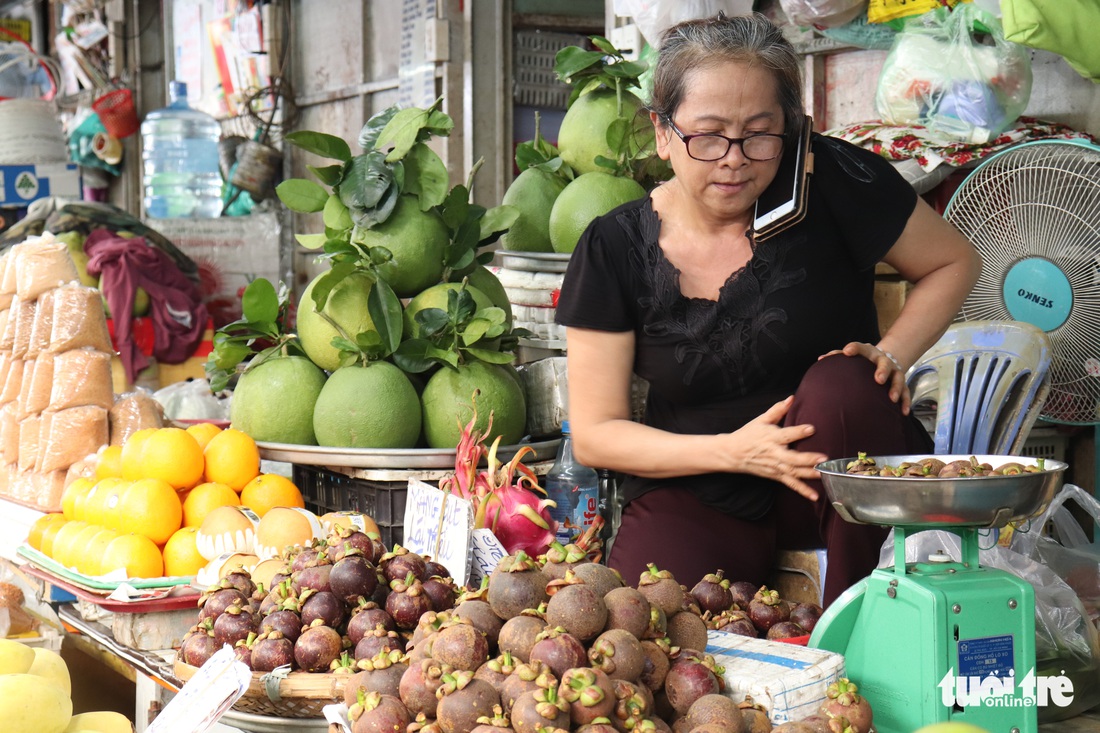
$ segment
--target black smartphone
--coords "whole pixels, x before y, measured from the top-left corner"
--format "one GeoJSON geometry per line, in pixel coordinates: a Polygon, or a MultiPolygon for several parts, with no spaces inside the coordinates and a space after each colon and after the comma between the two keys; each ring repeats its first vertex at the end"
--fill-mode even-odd
{"type": "Polygon", "coordinates": [[[812,172],[812,154],[809,149],[810,135],[812,131],[812,119],[806,115],[796,139],[787,141],[775,178],[758,199],[755,206],[753,225],[756,240],[760,240],[779,232],[800,221],[805,216],[807,179],[812,172]]]}

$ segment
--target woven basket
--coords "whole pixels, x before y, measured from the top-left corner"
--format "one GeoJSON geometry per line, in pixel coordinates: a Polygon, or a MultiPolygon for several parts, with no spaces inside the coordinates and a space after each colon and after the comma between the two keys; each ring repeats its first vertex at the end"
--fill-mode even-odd
{"type": "MultiPolygon", "coordinates": [[[[244,694],[233,706],[235,710],[253,714],[289,718],[323,718],[322,709],[327,705],[343,702],[343,698],[346,675],[326,673],[313,673],[297,671],[289,674],[279,682],[277,699],[272,699],[265,690],[264,673],[253,672],[252,680],[244,694]]],[[[176,659],[173,672],[181,682],[187,682],[199,669],[176,659]]]]}

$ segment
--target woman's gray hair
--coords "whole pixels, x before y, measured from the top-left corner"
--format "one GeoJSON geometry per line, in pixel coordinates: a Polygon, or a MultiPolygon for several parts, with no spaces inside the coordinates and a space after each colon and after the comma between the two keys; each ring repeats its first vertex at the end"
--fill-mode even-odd
{"type": "Polygon", "coordinates": [[[671,119],[684,98],[691,72],[731,61],[743,62],[764,67],[772,72],[785,122],[785,133],[794,134],[801,128],[804,114],[802,71],[801,60],[792,45],[765,15],[754,13],[747,15],[727,17],[723,14],[713,17],[684,21],[668,29],[663,36],[654,73],[650,110],[656,113],[662,124],[671,119]]]}

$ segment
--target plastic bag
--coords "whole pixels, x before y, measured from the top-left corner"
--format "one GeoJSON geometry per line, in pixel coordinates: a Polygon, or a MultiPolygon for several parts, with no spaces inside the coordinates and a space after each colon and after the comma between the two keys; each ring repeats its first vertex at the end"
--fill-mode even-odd
{"type": "Polygon", "coordinates": [[[227,405],[216,397],[211,391],[209,383],[206,379],[192,379],[167,386],[154,393],[153,398],[163,406],[165,416],[175,420],[225,420],[229,418],[227,405]]]}
{"type": "Polygon", "coordinates": [[[662,36],[667,29],[682,21],[713,16],[722,11],[728,16],[749,14],[752,10],[752,0],[614,0],[614,11],[617,16],[632,18],[642,36],[651,46],[658,47],[662,36]]]}
{"type": "Polygon", "coordinates": [[[876,50],[889,50],[896,39],[897,31],[890,26],[876,23],[870,23],[865,13],[859,15],[849,23],[829,28],[819,29],[822,35],[833,40],[865,49],[876,50]]]}
{"type": "Polygon", "coordinates": [[[884,23],[902,21],[907,18],[915,17],[934,10],[946,4],[951,8],[960,2],[966,2],[970,0],[869,0],[868,11],[868,18],[871,23],[884,23]]]}
{"type": "Polygon", "coordinates": [[[824,28],[845,25],[864,13],[868,6],[868,0],[780,0],[780,5],[790,21],[798,26],[824,28]]]}
{"type": "Polygon", "coordinates": [[[908,22],[891,49],[879,79],[875,101],[877,111],[885,123],[896,125],[921,125],[948,140],[959,140],[975,144],[985,143],[1010,127],[1028,105],[1032,82],[1030,55],[1026,48],[1005,40],[999,21],[992,15],[967,2],[952,11],[942,8],[908,22]]]}
{"type": "Polygon", "coordinates": [[[1031,47],[1043,49],[1061,55],[1072,68],[1084,77],[1100,84],[1100,45],[1095,42],[1095,29],[1100,21],[1100,6],[1093,0],[1061,0],[1056,4],[1039,0],[1005,0],[1003,7],[1005,35],[1011,40],[1031,47]]]}
{"type": "MultiPolygon", "coordinates": [[[[139,390],[119,396],[109,411],[110,445],[123,445],[133,433],[145,428],[160,428],[164,426],[163,407],[144,390],[139,390]]],[[[0,409],[0,419],[4,414],[0,409]]]]}

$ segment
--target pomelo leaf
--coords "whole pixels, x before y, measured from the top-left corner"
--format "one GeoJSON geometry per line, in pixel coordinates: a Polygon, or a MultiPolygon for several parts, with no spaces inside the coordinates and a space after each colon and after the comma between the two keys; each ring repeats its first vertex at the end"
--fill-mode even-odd
{"type": "Polygon", "coordinates": [[[394,363],[406,373],[422,373],[436,365],[436,361],[428,357],[428,352],[434,348],[426,339],[410,339],[401,343],[398,348],[393,354],[394,363]]]}
{"type": "Polygon", "coordinates": [[[232,369],[251,353],[251,348],[245,344],[232,342],[226,342],[218,346],[211,352],[213,361],[219,368],[228,370],[232,369]]]}
{"type": "Polygon", "coordinates": [[[448,313],[453,324],[462,324],[469,320],[477,312],[477,306],[470,292],[463,287],[456,290],[452,290],[448,292],[448,313]]]}
{"type": "Polygon", "coordinates": [[[473,264],[475,259],[475,250],[468,248],[452,248],[448,253],[447,266],[453,270],[461,270],[473,264]],[[455,261],[451,261],[453,257],[455,261]]]}
{"type": "Polygon", "coordinates": [[[371,264],[375,266],[382,265],[388,262],[392,261],[393,257],[392,253],[389,249],[379,245],[377,246],[370,247],[368,251],[371,264]]]}
{"type": "Polygon", "coordinates": [[[351,160],[350,146],[341,138],[326,133],[304,130],[289,133],[284,137],[287,141],[306,151],[329,158],[344,161],[351,160]]]}
{"type": "Polygon", "coordinates": [[[448,193],[449,175],[445,165],[438,155],[424,143],[417,143],[411,149],[403,161],[405,168],[404,185],[402,189],[405,193],[418,195],[420,210],[425,212],[435,206],[442,204],[448,193]]]}
{"type": "Polygon", "coordinates": [[[393,181],[392,170],[384,163],[384,156],[376,151],[354,157],[346,169],[338,191],[341,200],[349,210],[374,208],[385,196],[393,181]]]}
{"type": "Polygon", "coordinates": [[[606,54],[620,59],[623,58],[622,53],[605,37],[597,35],[593,35],[588,37],[595,47],[606,54]]]}
{"type": "Polygon", "coordinates": [[[354,262],[343,261],[334,263],[327,273],[316,280],[311,293],[317,311],[323,310],[329,294],[336,285],[353,272],[359,269],[354,262]]]}
{"type": "Polygon", "coordinates": [[[370,151],[375,149],[378,137],[381,132],[390,121],[399,109],[396,105],[392,105],[381,112],[371,117],[362,128],[358,139],[358,143],[363,150],[370,151]]]}
{"type": "Polygon", "coordinates": [[[329,195],[327,191],[315,182],[305,179],[288,179],[279,184],[276,188],[276,192],[281,201],[289,208],[295,211],[303,213],[314,213],[322,210],[329,195]]]}
{"type": "Polygon", "coordinates": [[[488,265],[494,258],[494,252],[490,251],[486,251],[488,252],[483,252],[477,255],[476,260],[478,264],[483,265],[488,265]]]}
{"type": "Polygon", "coordinates": [[[342,231],[351,229],[354,224],[349,213],[348,209],[338,195],[330,195],[323,210],[323,219],[326,229],[330,229],[342,231]]]}
{"type": "Polygon", "coordinates": [[[493,324],[488,320],[480,318],[474,318],[463,330],[461,334],[463,345],[470,346],[476,343],[484,337],[493,324]]]}
{"type": "Polygon", "coordinates": [[[441,110],[437,108],[443,99],[439,97],[429,110],[427,123],[424,129],[434,135],[447,136],[453,130],[454,122],[450,116],[441,110]]]}
{"type": "Polygon", "coordinates": [[[453,187],[444,200],[441,206],[441,214],[445,224],[452,230],[457,229],[466,218],[469,208],[469,191],[465,186],[460,184],[453,187]]]}
{"type": "Polygon", "coordinates": [[[391,144],[392,148],[385,158],[387,162],[391,162],[403,159],[418,139],[420,131],[428,122],[429,116],[426,110],[418,108],[406,108],[398,111],[390,120],[379,134],[375,143],[375,149],[382,149],[391,144]]]}
{"type": "Polygon", "coordinates": [[[459,365],[459,355],[453,351],[442,349],[433,346],[428,349],[427,353],[428,357],[433,359],[437,363],[457,369],[459,365]]]}
{"type": "MultiPolygon", "coordinates": [[[[507,315],[502,308],[495,306],[490,306],[478,310],[476,316],[479,319],[483,319],[494,325],[505,325],[507,320],[507,315]]],[[[492,336],[500,335],[500,333],[496,333],[492,336]]]]}
{"type": "Polygon", "coordinates": [[[448,313],[438,308],[424,308],[415,314],[414,319],[419,327],[421,335],[428,338],[444,331],[451,323],[448,313]]]}
{"type": "Polygon", "coordinates": [[[373,330],[369,330],[357,334],[355,340],[356,346],[361,350],[367,353],[376,352],[380,350],[383,346],[382,338],[378,331],[373,330]]]}
{"type": "Polygon", "coordinates": [[[378,278],[368,295],[368,312],[378,332],[380,346],[384,347],[385,354],[394,353],[401,340],[403,327],[402,308],[400,301],[388,283],[384,279],[378,278]]]}
{"type": "Polygon", "coordinates": [[[278,319],[279,301],[274,285],[265,278],[258,278],[247,285],[242,296],[242,313],[249,321],[274,323],[278,319]]]}
{"type": "Polygon", "coordinates": [[[310,165],[306,165],[307,169],[312,173],[323,183],[331,187],[339,184],[343,177],[344,165],[338,164],[324,167],[317,167],[310,165]]]}
{"type": "Polygon", "coordinates": [[[300,245],[308,249],[317,249],[323,247],[329,239],[323,234],[297,234],[293,235],[300,245]]]}
{"type": "Polygon", "coordinates": [[[466,354],[485,362],[495,364],[509,364],[514,362],[515,358],[514,354],[471,347],[464,350],[466,354]]]}
{"type": "Polygon", "coordinates": [[[518,218],[520,213],[516,207],[502,204],[487,210],[484,215],[479,221],[480,229],[479,241],[483,241],[492,235],[505,232],[513,225],[518,218]]]}
{"type": "Polygon", "coordinates": [[[578,73],[603,62],[604,54],[598,51],[587,51],[578,46],[570,46],[560,49],[555,56],[553,71],[563,83],[572,83],[572,77],[578,73]]]}
{"type": "Polygon", "coordinates": [[[340,239],[328,238],[324,244],[324,251],[330,255],[348,255],[359,256],[359,250],[354,247],[347,241],[340,239]]]}
{"type": "Polygon", "coordinates": [[[638,86],[637,82],[638,78],[648,69],[648,64],[643,62],[623,61],[618,63],[609,65],[605,67],[604,72],[613,77],[619,78],[630,83],[631,86],[638,86]]]}
{"type": "Polygon", "coordinates": [[[465,219],[454,232],[452,239],[454,251],[469,250],[475,250],[480,239],[481,235],[481,229],[478,220],[465,219]]]}
{"type": "Polygon", "coordinates": [[[396,183],[391,183],[381,200],[372,208],[361,209],[357,208],[351,210],[352,217],[356,224],[365,228],[371,228],[386,221],[392,213],[395,208],[400,196],[400,191],[396,183]]]}

